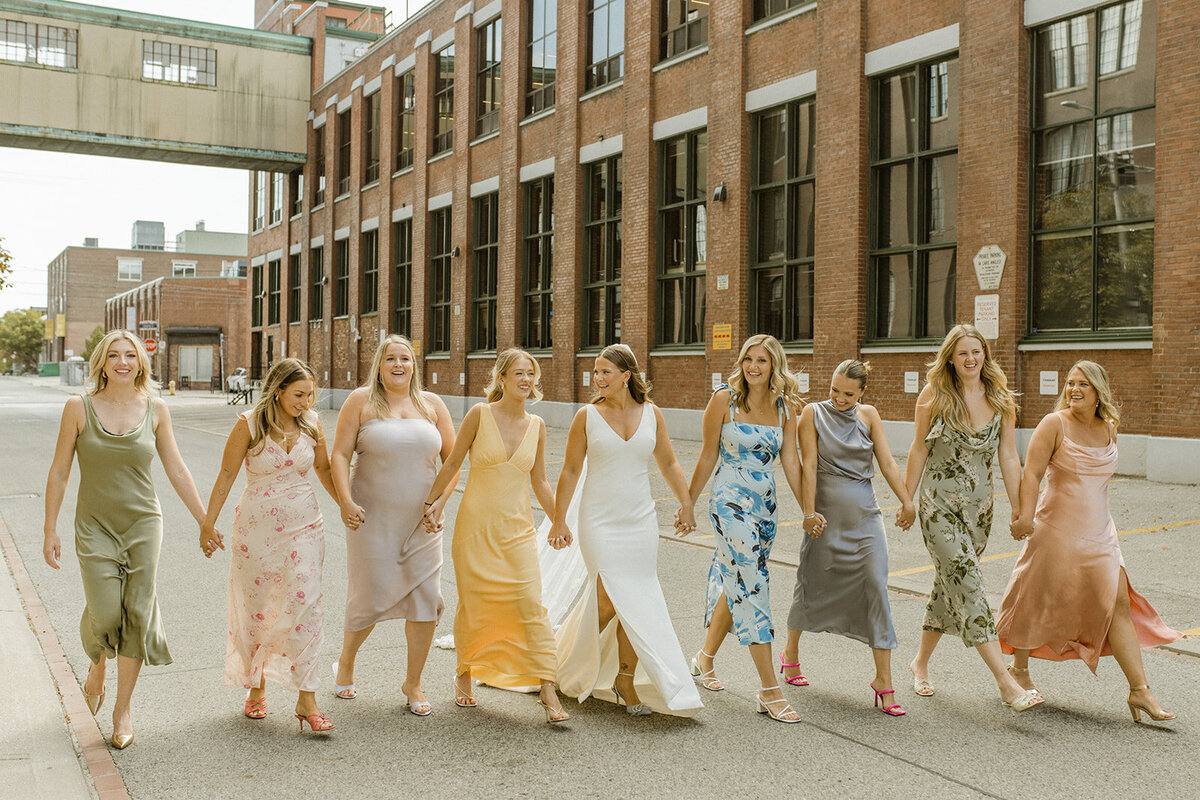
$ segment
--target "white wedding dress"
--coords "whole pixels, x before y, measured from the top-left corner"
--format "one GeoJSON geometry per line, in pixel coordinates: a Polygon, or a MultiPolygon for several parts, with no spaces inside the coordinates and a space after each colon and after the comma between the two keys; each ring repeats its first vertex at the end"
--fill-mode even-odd
{"type": "MultiPolygon", "coordinates": [[[[657,575],[658,526],[648,473],[656,442],[655,413],[646,402],[638,428],[627,442],[620,437],[590,403],[586,408],[587,456],[586,474],[575,492],[579,501],[578,522],[572,531],[586,568],[587,582],[556,634],[559,659],[558,684],[561,691],[581,702],[591,695],[615,703],[612,687],[619,668],[615,620],[599,631],[597,583],[598,575],[638,656],[634,682],[640,701],[659,713],[690,717],[703,707],[675,633],[657,575]]],[[[570,596],[572,591],[554,593],[570,596]]]]}

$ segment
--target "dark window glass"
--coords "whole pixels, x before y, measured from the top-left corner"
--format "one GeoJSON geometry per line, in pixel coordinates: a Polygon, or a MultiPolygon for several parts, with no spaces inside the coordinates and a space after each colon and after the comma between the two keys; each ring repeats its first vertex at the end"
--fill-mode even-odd
{"type": "Polygon", "coordinates": [[[378,231],[363,232],[361,242],[361,289],[360,296],[361,314],[375,313],[378,309],[378,231]]]}
{"type": "Polygon", "coordinates": [[[365,165],[363,183],[368,184],[378,181],[380,168],[380,143],[379,139],[380,131],[380,93],[377,92],[364,99],[364,155],[365,165]]]}
{"type": "Polygon", "coordinates": [[[582,346],[587,347],[601,347],[619,342],[621,337],[621,257],[622,157],[618,155],[584,166],[584,182],[583,315],[582,346]]]}
{"type": "Polygon", "coordinates": [[[705,340],[704,332],[706,299],[705,290],[707,215],[706,196],[707,134],[699,130],[660,143],[659,160],[658,243],[657,342],[664,345],[679,344],[702,344],[705,340]]]}
{"type": "Polygon", "coordinates": [[[439,52],[435,57],[436,71],[434,86],[434,132],[432,152],[434,155],[453,149],[454,97],[454,46],[450,45],[439,52]]]}
{"type": "Polygon", "coordinates": [[[393,332],[411,338],[412,294],[412,220],[405,220],[393,224],[394,269],[393,288],[393,332]]]}
{"type": "Polygon", "coordinates": [[[325,199],[326,176],[325,125],[314,130],[313,142],[314,154],[313,165],[314,173],[312,206],[316,207],[322,205],[325,199]]]}
{"type": "Polygon", "coordinates": [[[955,320],[958,58],[953,56],[919,64],[871,81],[869,300],[868,336],[873,339],[923,339],[943,336],[955,320]]]}
{"type": "Polygon", "coordinates": [[[351,177],[351,153],[352,141],[351,112],[348,108],[345,112],[337,115],[337,146],[338,150],[337,159],[337,184],[338,196],[346,194],[350,191],[351,177]]]}
{"type": "Polygon", "coordinates": [[[752,333],[770,333],[781,341],[811,340],[813,333],[813,280],[815,196],[814,187],[815,121],[814,102],[811,98],[796,101],[756,114],[753,120],[753,165],[751,195],[752,245],[750,284],[752,333]]]}
{"type": "Polygon", "coordinates": [[[1035,29],[1033,42],[1034,126],[1032,137],[1034,172],[1032,190],[1033,234],[1030,285],[1030,333],[1060,330],[1085,331],[1147,329],[1151,326],[1156,155],[1155,79],[1156,75],[1156,1],[1128,0],[1035,29]]]}
{"type": "Polygon", "coordinates": [[[310,250],[310,302],[309,321],[315,321],[323,319],[323,308],[324,286],[327,281],[324,269],[324,250],[321,246],[310,250]]]}
{"type": "Polygon", "coordinates": [[[397,156],[396,171],[412,166],[415,148],[415,74],[410,70],[397,79],[397,88],[399,95],[397,105],[398,109],[397,140],[397,156]]]}
{"type": "Polygon", "coordinates": [[[349,316],[350,273],[349,239],[345,239],[335,242],[334,300],[334,317],[349,316]]]}
{"type": "Polygon", "coordinates": [[[705,0],[660,0],[661,30],[660,59],[667,59],[683,53],[707,43],[708,33],[709,2],[705,0]]]}
{"type": "Polygon", "coordinates": [[[263,269],[261,265],[251,267],[251,325],[256,328],[262,326],[263,308],[263,303],[265,299],[265,294],[263,290],[263,277],[262,273],[263,269]]]}
{"type": "Polygon", "coordinates": [[[289,175],[289,196],[291,200],[290,207],[290,212],[291,216],[299,215],[302,211],[303,206],[304,188],[304,176],[303,167],[293,170],[289,175]]]}
{"type": "Polygon", "coordinates": [[[553,211],[554,181],[552,175],[524,184],[522,299],[523,346],[529,348],[551,348],[553,241],[554,216],[553,211]]]}
{"type": "Polygon", "coordinates": [[[499,126],[501,94],[501,47],[502,21],[497,17],[477,30],[476,107],[475,135],[480,136],[495,132],[499,126]]]}
{"type": "Polygon", "coordinates": [[[474,200],[471,298],[471,331],[472,351],[496,350],[496,315],[498,264],[498,193],[492,193],[474,200]]]}
{"type": "Polygon", "coordinates": [[[555,99],[557,24],[557,0],[528,0],[527,37],[527,63],[525,87],[525,114],[535,114],[554,106],[555,99]]]}
{"type": "Polygon", "coordinates": [[[288,287],[288,308],[287,315],[289,323],[299,322],[301,318],[301,294],[302,288],[301,265],[301,255],[298,253],[289,255],[288,287]]]}
{"type": "Polygon", "coordinates": [[[586,89],[596,88],[623,78],[624,53],[625,0],[588,0],[587,46],[586,89]]]}
{"type": "Polygon", "coordinates": [[[781,13],[786,10],[802,6],[812,2],[812,0],[754,0],[753,9],[753,19],[756,21],[781,13]]]}
{"type": "Polygon", "coordinates": [[[450,348],[451,274],[451,212],[449,207],[432,212],[430,218],[429,246],[430,258],[428,287],[429,303],[429,352],[447,352],[450,348]]]}

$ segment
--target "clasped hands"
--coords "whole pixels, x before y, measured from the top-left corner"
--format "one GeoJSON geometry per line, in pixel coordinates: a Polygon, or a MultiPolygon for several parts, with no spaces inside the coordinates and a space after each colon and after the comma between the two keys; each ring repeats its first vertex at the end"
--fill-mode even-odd
{"type": "Polygon", "coordinates": [[[1014,540],[1020,541],[1029,537],[1033,531],[1033,524],[1032,520],[1025,520],[1020,517],[1019,514],[1014,512],[1013,517],[1010,523],[1010,534],[1014,540]]]}
{"type": "Polygon", "coordinates": [[[427,533],[432,534],[440,532],[444,526],[444,515],[443,513],[444,503],[440,497],[431,503],[426,504],[422,520],[427,533]]]}
{"type": "Polygon", "coordinates": [[[200,534],[200,546],[206,558],[211,558],[217,549],[225,549],[222,535],[212,527],[205,525],[201,525],[200,534]]]}
{"type": "Polygon", "coordinates": [[[682,506],[674,513],[674,531],[676,536],[683,537],[695,531],[697,526],[692,508],[682,506]]]}

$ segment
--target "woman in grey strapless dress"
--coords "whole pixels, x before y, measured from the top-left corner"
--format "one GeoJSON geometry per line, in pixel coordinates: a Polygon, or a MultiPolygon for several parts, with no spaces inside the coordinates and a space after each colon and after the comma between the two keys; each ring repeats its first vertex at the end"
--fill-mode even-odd
{"type": "Polygon", "coordinates": [[[897,646],[887,593],[887,544],[882,516],[872,487],[873,458],[902,504],[895,523],[904,530],[915,520],[915,509],[886,441],[879,414],[874,407],[858,402],[865,389],[869,366],[849,359],[838,366],[831,381],[830,399],[806,406],[800,417],[799,432],[804,473],[804,530],[810,535],[803,540],[792,607],[788,619],[788,640],[782,655],[786,680],[795,686],[808,683],[799,672],[798,645],[802,631],[835,633],[864,642],[873,650],[876,672],[871,687],[883,712],[896,717],[906,713],[886,696],[893,695],[889,654],[897,646]]]}

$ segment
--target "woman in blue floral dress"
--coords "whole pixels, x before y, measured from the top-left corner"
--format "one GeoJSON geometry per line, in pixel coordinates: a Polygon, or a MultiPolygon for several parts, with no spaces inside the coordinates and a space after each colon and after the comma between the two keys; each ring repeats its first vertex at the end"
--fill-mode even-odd
{"type": "Polygon", "coordinates": [[[716,692],[724,688],[714,671],[713,660],[726,634],[732,631],[748,649],[760,676],[758,710],[781,722],[799,722],[799,717],[786,702],[773,671],[771,645],[774,635],[770,612],[767,562],[776,531],[776,497],[773,467],[778,457],[792,491],[799,499],[801,475],[796,443],[795,412],[803,403],[797,381],[788,371],[782,347],[773,336],[759,334],[745,341],[728,383],[713,394],[703,417],[703,447],[689,487],[694,504],[717,466],[711,497],[709,514],[717,544],[708,576],[705,644],[692,661],[692,671],[706,689],[716,692]]]}

